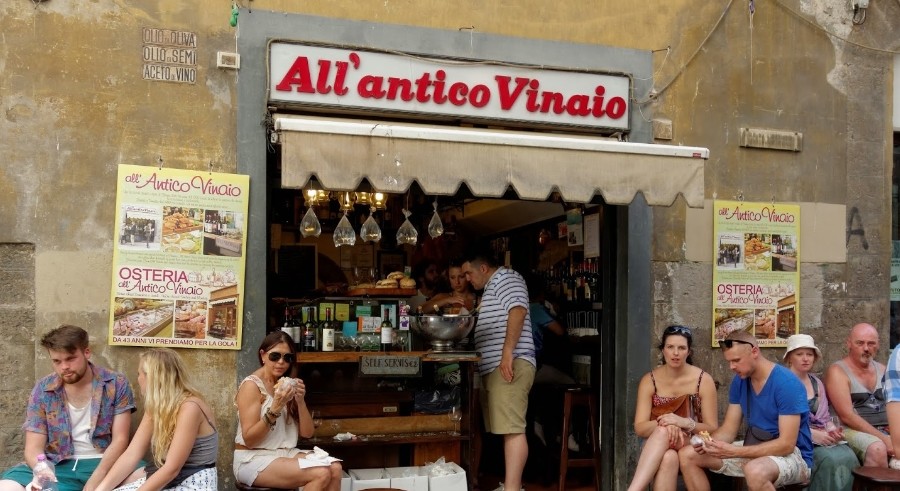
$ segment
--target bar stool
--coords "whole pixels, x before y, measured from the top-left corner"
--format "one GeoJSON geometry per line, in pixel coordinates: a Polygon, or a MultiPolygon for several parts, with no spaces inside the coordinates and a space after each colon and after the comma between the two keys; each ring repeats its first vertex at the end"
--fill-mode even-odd
{"type": "Polygon", "coordinates": [[[572,467],[593,467],[593,480],[595,488],[599,489],[599,453],[598,430],[599,426],[596,419],[596,397],[591,392],[589,387],[583,386],[565,386],[563,409],[563,418],[561,436],[561,448],[558,491],[564,491],[568,469],[572,467]],[[587,408],[590,415],[591,457],[579,458],[569,458],[569,452],[567,442],[568,436],[570,432],[571,414],[573,406],[583,406],[587,408]]]}
{"type": "Polygon", "coordinates": [[[864,467],[860,466],[851,471],[854,476],[853,491],[882,491],[900,489],[900,471],[888,468],[876,467],[864,467]]]}

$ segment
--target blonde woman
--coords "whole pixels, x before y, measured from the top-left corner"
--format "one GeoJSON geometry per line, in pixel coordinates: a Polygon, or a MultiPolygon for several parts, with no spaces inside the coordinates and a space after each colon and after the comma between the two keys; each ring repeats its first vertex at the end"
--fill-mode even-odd
{"type": "Polygon", "coordinates": [[[434,296],[422,305],[424,313],[428,314],[445,312],[446,313],[459,313],[460,309],[464,308],[470,313],[474,310],[476,297],[468,280],[461,269],[461,263],[452,261],[447,270],[447,278],[451,287],[451,291],[447,293],[440,293],[434,296]]]}
{"type": "Polygon", "coordinates": [[[178,354],[169,348],[152,348],[139,355],[138,382],[145,401],[145,411],[138,429],[126,450],[97,487],[97,491],[111,490],[125,479],[126,483],[118,491],[132,490],[151,491],[161,489],[183,491],[191,490],[204,491],[217,489],[216,459],[218,451],[219,436],[211,409],[200,392],[191,384],[186,367],[178,354]],[[154,462],[135,472],[131,472],[149,449],[154,462]]]}

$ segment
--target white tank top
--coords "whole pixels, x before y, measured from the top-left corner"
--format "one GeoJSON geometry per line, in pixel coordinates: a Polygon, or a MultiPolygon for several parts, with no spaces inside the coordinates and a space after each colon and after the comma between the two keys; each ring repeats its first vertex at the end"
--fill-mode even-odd
{"type": "Polygon", "coordinates": [[[92,442],[91,435],[91,424],[90,413],[91,405],[89,402],[84,408],[78,408],[68,402],[68,411],[71,424],[71,434],[74,445],[74,453],[77,458],[97,458],[102,457],[102,453],[98,453],[92,442]]]}
{"type": "MultiPolygon", "coordinates": [[[[292,420],[288,425],[288,417],[287,406],[285,406],[276,420],[275,426],[255,448],[260,449],[267,449],[271,450],[285,448],[296,448],[298,441],[299,431],[297,422],[292,420]]],[[[255,383],[265,398],[260,410],[260,418],[262,418],[266,411],[271,408],[274,401],[273,396],[269,394],[263,382],[253,374],[243,379],[238,389],[246,382],[251,381],[255,383]]],[[[246,446],[240,428],[240,422],[238,422],[238,430],[235,437],[235,443],[246,446]]]]}

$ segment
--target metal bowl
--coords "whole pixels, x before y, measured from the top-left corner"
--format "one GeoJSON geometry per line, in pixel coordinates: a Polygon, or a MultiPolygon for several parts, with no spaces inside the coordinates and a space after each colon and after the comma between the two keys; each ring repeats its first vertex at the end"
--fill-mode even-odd
{"type": "Polygon", "coordinates": [[[430,342],[435,351],[451,351],[454,343],[463,339],[470,333],[475,324],[476,316],[472,315],[423,315],[415,316],[411,326],[414,332],[430,342]]]}

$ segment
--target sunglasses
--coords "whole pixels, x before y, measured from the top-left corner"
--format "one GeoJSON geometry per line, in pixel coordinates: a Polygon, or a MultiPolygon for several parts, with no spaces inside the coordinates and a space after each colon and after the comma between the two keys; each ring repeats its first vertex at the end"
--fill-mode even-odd
{"type": "Polygon", "coordinates": [[[726,349],[730,349],[733,347],[734,343],[746,344],[747,345],[753,346],[753,343],[747,342],[748,341],[736,340],[722,340],[718,343],[726,349]]]}
{"type": "Polygon", "coordinates": [[[296,361],[296,355],[293,353],[286,353],[282,354],[281,352],[269,352],[267,356],[269,360],[273,362],[277,362],[283,359],[285,363],[292,364],[296,361]]]}
{"type": "Polygon", "coordinates": [[[676,326],[670,326],[665,329],[663,333],[664,336],[669,335],[675,334],[676,335],[680,335],[690,339],[692,338],[692,332],[690,328],[684,326],[680,326],[674,325],[676,326]]]}

